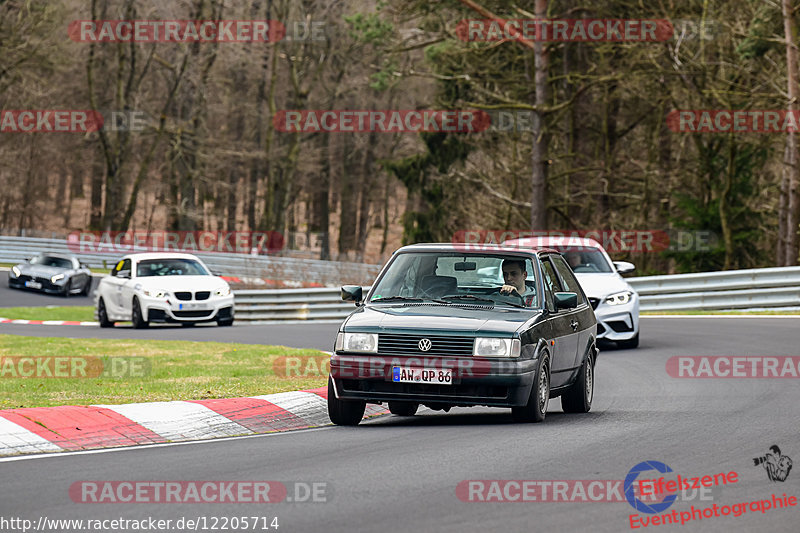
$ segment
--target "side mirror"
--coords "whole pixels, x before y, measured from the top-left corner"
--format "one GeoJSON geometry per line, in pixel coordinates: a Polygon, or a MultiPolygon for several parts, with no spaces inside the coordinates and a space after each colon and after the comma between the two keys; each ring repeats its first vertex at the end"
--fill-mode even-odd
{"type": "Polygon", "coordinates": [[[211,270],[211,274],[214,276],[215,276],[219,277],[223,275],[222,272],[221,272],[217,270],[211,270]]]}
{"type": "Polygon", "coordinates": [[[110,272],[110,276],[115,277],[116,275],[116,270],[114,267],[110,272]]]}
{"type": "Polygon", "coordinates": [[[577,293],[571,292],[558,292],[554,293],[556,308],[557,310],[564,309],[568,309],[577,307],[577,293]]]}
{"type": "Polygon", "coordinates": [[[633,272],[636,268],[634,264],[624,261],[615,261],[613,263],[616,269],[619,274],[625,274],[633,272]]]}
{"type": "Polygon", "coordinates": [[[121,270],[117,273],[117,277],[125,279],[131,279],[131,274],[129,270],[121,270]]]}
{"type": "Polygon", "coordinates": [[[348,285],[341,287],[341,297],[343,301],[353,301],[358,306],[362,302],[363,296],[363,290],[361,286],[348,285]]]}

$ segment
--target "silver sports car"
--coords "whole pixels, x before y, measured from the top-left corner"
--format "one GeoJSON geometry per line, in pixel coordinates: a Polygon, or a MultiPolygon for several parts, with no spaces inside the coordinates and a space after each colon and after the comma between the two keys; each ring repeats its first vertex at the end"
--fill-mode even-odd
{"type": "Polygon", "coordinates": [[[91,272],[88,267],[80,262],[75,256],[55,253],[45,253],[37,256],[25,262],[12,267],[9,273],[9,288],[27,288],[67,296],[74,294],[89,295],[92,283],[91,272]]]}

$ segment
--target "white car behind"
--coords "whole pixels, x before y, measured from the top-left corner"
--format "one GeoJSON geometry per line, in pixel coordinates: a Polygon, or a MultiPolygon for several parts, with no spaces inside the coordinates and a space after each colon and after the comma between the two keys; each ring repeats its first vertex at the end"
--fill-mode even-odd
{"type": "Polygon", "coordinates": [[[613,262],[601,245],[596,241],[590,238],[544,236],[509,240],[502,244],[523,247],[543,247],[556,249],[564,255],[575,274],[594,310],[597,320],[597,338],[613,341],[621,348],[636,348],[639,343],[639,296],[633,288],[621,275],[636,270],[634,265],[625,261],[613,262]]]}
{"type": "Polygon", "coordinates": [[[221,326],[231,326],[234,320],[234,297],[226,281],[214,275],[199,258],[191,254],[162,252],[130,254],[121,259],[108,276],[101,279],[95,298],[96,317],[102,327],[112,327],[117,321],[131,321],[135,328],[144,328],[153,322],[168,322],[192,325],[197,323],[215,321],[221,326]]]}

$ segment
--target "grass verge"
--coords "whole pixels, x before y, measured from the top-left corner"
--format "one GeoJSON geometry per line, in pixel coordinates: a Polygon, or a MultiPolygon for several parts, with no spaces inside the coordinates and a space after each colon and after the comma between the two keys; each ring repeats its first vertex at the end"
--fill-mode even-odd
{"type": "Polygon", "coordinates": [[[0,334],[0,409],[68,405],[111,404],[251,396],[322,387],[327,383],[326,355],[316,350],[305,350],[279,346],[182,341],[81,339],[30,337],[0,334]],[[138,370],[131,375],[87,377],[17,377],[20,370],[42,375],[47,372],[32,363],[21,364],[20,357],[39,359],[49,357],[51,371],[57,357],[76,357],[80,361],[89,361],[89,367],[102,358],[105,370],[113,368],[110,360],[124,356],[129,359],[117,359],[119,371],[135,361],[138,370]],[[286,377],[284,357],[295,357],[304,362],[296,365],[301,370],[288,373],[298,377],[286,377]]]}
{"type": "Polygon", "coordinates": [[[33,320],[52,320],[75,321],[94,321],[94,306],[88,306],[61,307],[55,306],[47,306],[45,307],[16,307],[0,308],[0,317],[10,319],[33,320]]]}

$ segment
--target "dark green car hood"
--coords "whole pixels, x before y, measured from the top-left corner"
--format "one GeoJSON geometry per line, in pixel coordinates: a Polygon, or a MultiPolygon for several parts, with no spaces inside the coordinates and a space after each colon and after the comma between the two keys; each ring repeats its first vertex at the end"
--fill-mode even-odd
{"type": "Polygon", "coordinates": [[[379,332],[403,332],[407,333],[468,335],[487,334],[512,334],[521,328],[524,324],[535,321],[542,316],[539,310],[525,310],[510,308],[467,308],[457,305],[371,305],[362,307],[353,312],[343,324],[342,331],[379,332]]]}

